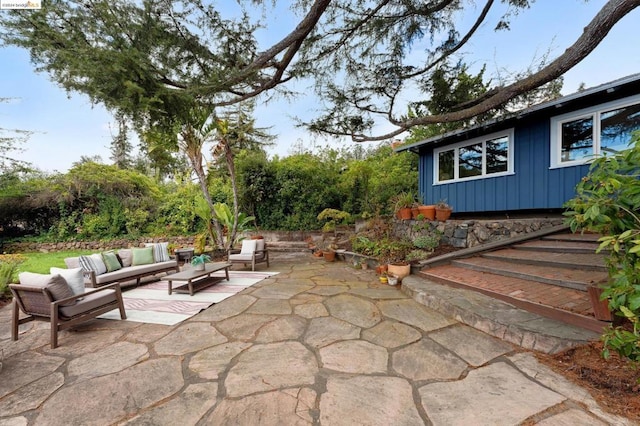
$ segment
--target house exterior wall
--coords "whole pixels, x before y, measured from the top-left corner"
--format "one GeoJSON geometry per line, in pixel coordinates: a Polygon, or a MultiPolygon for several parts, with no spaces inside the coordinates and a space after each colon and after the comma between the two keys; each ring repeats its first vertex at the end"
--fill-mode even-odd
{"type": "Polygon", "coordinates": [[[550,169],[550,118],[538,121],[517,124],[514,130],[514,174],[505,176],[434,185],[434,166],[433,147],[424,147],[420,150],[419,171],[419,190],[426,204],[432,204],[445,199],[458,213],[513,211],[539,209],[558,209],[574,195],[576,185],[588,171],[588,165],[550,169]]]}

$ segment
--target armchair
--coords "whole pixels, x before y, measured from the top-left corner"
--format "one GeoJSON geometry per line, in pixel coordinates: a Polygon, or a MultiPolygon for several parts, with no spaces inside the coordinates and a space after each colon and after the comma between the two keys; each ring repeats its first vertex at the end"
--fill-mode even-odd
{"type": "Polygon", "coordinates": [[[17,341],[19,325],[35,320],[49,321],[51,325],[51,348],[56,348],[58,344],[58,331],[73,327],[114,309],[119,308],[121,319],[126,319],[126,315],[119,283],[104,286],[94,290],[90,290],[80,295],[74,295],[70,292],[61,291],[60,280],[66,285],[65,280],[58,275],[54,275],[47,281],[46,279],[34,285],[14,284],[8,285],[13,295],[12,332],[12,340],[17,341]],[[23,312],[27,317],[20,318],[19,310],[23,312]]]}
{"type": "Polygon", "coordinates": [[[264,239],[258,239],[256,240],[243,240],[241,250],[233,249],[229,250],[227,259],[229,263],[241,263],[245,265],[251,264],[252,270],[254,272],[256,263],[266,262],[269,268],[269,253],[264,239]]]}

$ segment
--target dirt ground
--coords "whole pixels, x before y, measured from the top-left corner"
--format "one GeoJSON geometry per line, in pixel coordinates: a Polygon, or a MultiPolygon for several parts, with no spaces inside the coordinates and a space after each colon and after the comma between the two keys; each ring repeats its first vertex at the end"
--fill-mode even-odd
{"type": "Polygon", "coordinates": [[[610,412],[640,422],[640,366],[634,366],[625,359],[621,359],[617,354],[612,354],[608,360],[602,359],[601,352],[603,346],[601,342],[595,342],[590,344],[570,349],[555,355],[536,354],[539,360],[546,365],[575,383],[588,390],[604,409],[610,412]]]}

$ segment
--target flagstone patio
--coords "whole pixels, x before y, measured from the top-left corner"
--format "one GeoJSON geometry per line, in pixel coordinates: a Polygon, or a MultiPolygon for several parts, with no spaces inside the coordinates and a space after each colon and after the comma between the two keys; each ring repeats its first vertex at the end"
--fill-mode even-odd
{"type": "Polygon", "coordinates": [[[281,272],[173,327],[122,321],[98,320],[60,334],[60,346],[52,351],[49,346],[48,323],[23,324],[19,342],[10,341],[10,306],[0,310],[0,346],[3,356],[0,378],[0,425],[61,425],[154,424],[278,425],[345,424],[376,425],[535,424],[633,424],[628,420],[605,413],[586,391],[538,363],[532,353],[470,327],[414,301],[397,287],[378,284],[373,270],[357,270],[342,262],[328,263],[305,254],[275,254],[270,270],[281,272]]]}

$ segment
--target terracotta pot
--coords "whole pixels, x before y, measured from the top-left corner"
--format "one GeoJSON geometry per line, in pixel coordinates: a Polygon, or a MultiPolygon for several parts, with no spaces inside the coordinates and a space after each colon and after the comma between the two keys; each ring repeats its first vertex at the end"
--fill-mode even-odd
{"type": "Polygon", "coordinates": [[[613,321],[613,316],[609,308],[608,300],[600,300],[600,297],[604,289],[596,286],[589,286],[587,289],[588,293],[594,313],[595,318],[602,321],[613,321]]]}
{"type": "Polygon", "coordinates": [[[421,205],[423,206],[419,206],[420,215],[421,213],[425,218],[426,219],[431,221],[435,220],[435,206],[433,205],[421,205]]]}
{"type": "Polygon", "coordinates": [[[417,217],[420,213],[420,211],[418,207],[416,207],[411,209],[412,217],[413,220],[417,219],[417,217]]]}
{"type": "Polygon", "coordinates": [[[376,274],[380,275],[381,274],[384,272],[387,272],[388,268],[388,265],[386,264],[382,265],[380,265],[376,267],[376,274]]]}
{"type": "Polygon", "coordinates": [[[264,239],[265,238],[261,235],[257,235],[255,236],[251,236],[251,239],[254,240],[264,239]]]}
{"type": "Polygon", "coordinates": [[[445,209],[435,208],[435,219],[439,221],[446,221],[450,216],[453,210],[449,209],[445,209]]]}
{"type": "Polygon", "coordinates": [[[412,209],[410,208],[402,208],[398,210],[397,217],[401,220],[410,220],[412,217],[412,209]]]}
{"type": "Polygon", "coordinates": [[[410,275],[411,270],[410,269],[410,265],[408,264],[394,264],[392,263],[388,265],[388,273],[398,277],[398,281],[402,281],[403,278],[409,275],[410,275]]]}
{"type": "Polygon", "coordinates": [[[323,256],[326,262],[331,262],[335,261],[335,255],[336,255],[335,251],[323,251],[323,256]]]}

